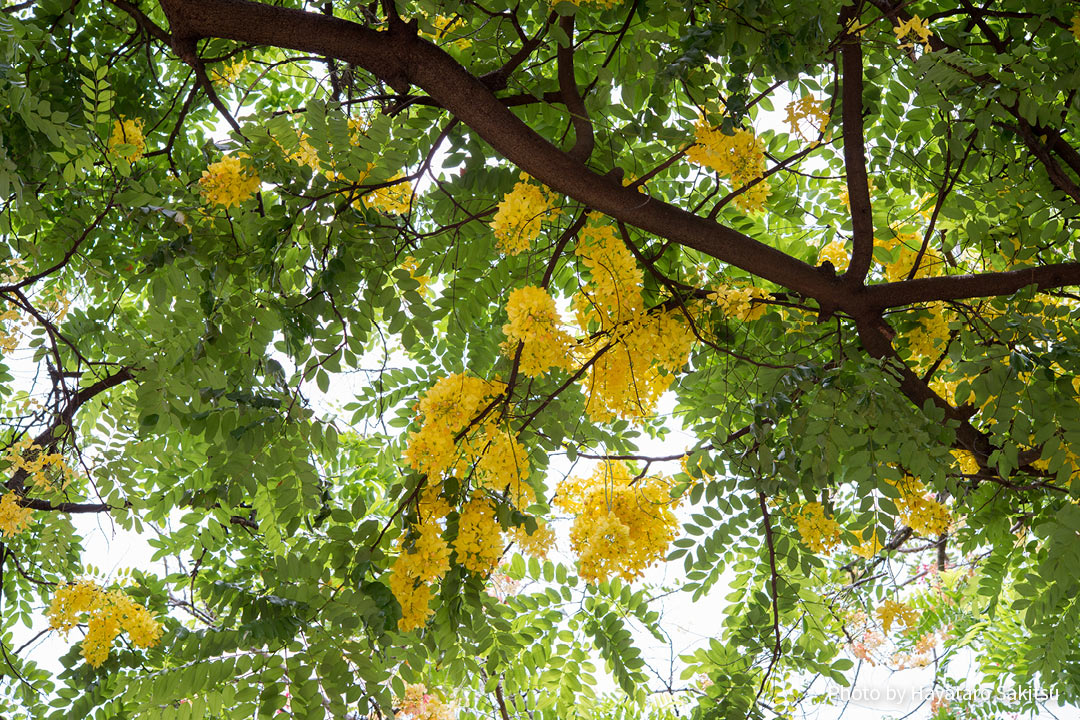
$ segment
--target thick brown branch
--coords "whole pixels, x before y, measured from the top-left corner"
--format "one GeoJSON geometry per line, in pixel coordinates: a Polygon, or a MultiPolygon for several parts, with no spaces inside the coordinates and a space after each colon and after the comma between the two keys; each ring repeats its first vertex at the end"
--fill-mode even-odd
{"type": "MultiPolygon", "coordinates": [[[[873,223],[867,176],[865,144],[863,128],[863,57],[860,36],[856,33],[847,33],[840,47],[842,71],[842,99],[841,104],[844,159],[853,235],[853,250],[849,266],[843,277],[846,283],[856,286],[862,284],[870,268],[873,250],[873,223]]],[[[841,13],[840,19],[842,26],[859,18],[856,5],[847,5],[841,13]]]]}
{"type": "Polygon", "coordinates": [[[1034,285],[1041,290],[1080,285],[1080,263],[1062,263],[1026,269],[983,274],[931,277],[884,284],[870,285],[861,291],[864,309],[881,310],[924,302],[1010,295],[1027,286],[1034,285]]]}
{"type": "Polygon", "coordinates": [[[592,152],[594,145],[593,127],[577,85],[574,69],[573,37],[575,16],[568,15],[561,18],[560,27],[569,39],[569,45],[565,47],[560,46],[557,51],[558,79],[563,100],[570,114],[575,136],[574,146],[566,153],[573,159],[582,163],[586,162],[592,152]]]}
{"type": "Polygon", "coordinates": [[[811,266],[736,231],[640,193],[592,171],[548,142],[522,122],[479,80],[438,47],[403,27],[378,32],[338,18],[240,0],[161,0],[176,35],[187,38],[218,37],[332,56],[366,69],[402,93],[415,83],[509,160],[550,187],[604,213],[717,258],[805,295],[839,301],[842,291],[838,281],[815,271],[811,266]]]}

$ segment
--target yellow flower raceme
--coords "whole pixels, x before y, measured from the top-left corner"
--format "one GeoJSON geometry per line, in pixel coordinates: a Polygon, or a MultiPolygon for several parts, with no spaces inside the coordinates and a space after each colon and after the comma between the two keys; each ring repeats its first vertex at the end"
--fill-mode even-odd
{"type": "Polygon", "coordinates": [[[612,329],[607,341],[611,344],[605,351],[601,346],[602,340],[588,347],[595,353],[601,353],[592,363],[584,388],[587,398],[586,412],[595,422],[605,422],[614,418],[645,418],[652,414],[660,397],[670,386],[674,379],[674,374],[686,364],[695,338],[679,311],[656,311],[651,313],[641,312],[612,329]]]}
{"type": "MultiPolygon", "coordinates": [[[[694,163],[712,170],[722,176],[730,178],[733,189],[741,188],[763,177],[765,170],[764,148],[759,139],[750,130],[736,129],[732,135],[726,135],[721,130],[712,128],[702,118],[695,128],[695,143],[686,150],[687,157],[694,163]]],[[[761,211],[769,194],[768,182],[761,181],[735,198],[736,205],[749,212],[761,211]]]]}
{"type": "Polygon", "coordinates": [[[415,538],[411,549],[405,548],[399,540],[399,553],[390,569],[389,586],[402,608],[402,617],[399,621],[399,630],[408,631],[423,626],[432,612],[429,604],[431,596],[431,584],[442,578],[449,569],[450,548],[442,535],[442,529],[435,516],[428,516],[412,527],[415,538]]]}
{"type": "Polygon", "coordinates": [[[120,590],[107,591],[91,580],[82,579],[69,584],[59,586],[47,611],[50,627],[66,633],[77,624],[82,615],[87,615],[87,632],[82,644],[81,654],[92,667],[99,667],[107,659],[113,641],[121,631],[126,632],[132,644],[138,647],[152,647],[160,641],[161,627],[146,608],[132,600],[120,590]]]}
{"type": "Polygon", "coordinates": [[[458,451],[453,437],[470,423],[477,419],[491,398],[503,390],[497,384],[463,374],[455,374],[439,379],[420,401],[417,406],[421,427],[419,431],[411,433],[405,455],[411,467],[434,478],[438,477],[454,466],[458,451]]]}
{"type": "Polygon", "coordinates": [[[260,180],[254,169],[245,166],[238,157],[226,155],[220,160],[210,165],[199,180],[200,190],[208,202],[226,207],[237,205],[251,197],[259,188],[260,180]]]}
{"type": "Polygon", "coordinates": [[[550,216],[557,215],[560,211],[554,207],[553,200],[542,187],[528,182],[528,176],[523,173],[520,182],[516,183],[511,192],[506,194],[498,205],[497,211],[491,224],[499,250],[509,255],[516,255],[528,249],[540,234],[542,222],[550,216]]]}
{"type": "Polygon", "coordinates": [[[143,157],[146,149],[146,142],[143,133],[144,121],[138,118],[128,119],[122,117],[114,123],[113,129],[108,141],[109,154],[130,163],[135,162],[143,157]]]}
{"type": "MultiPolygon", "coordinates": [[[[902,41],[910,34],[914,34],[926,50],[930,50],[930,45],[929,40],[931,33],[924,20],[920,19],[918,15],[914,15],[909,20],[899,23],[893,29],[898,41],[902,41]]],[[[910,43],[902,44],[902,47],[909,47],[910,43]]]]}
{"type": "Polygon", "coordinates": [[[408,720],[454,720],[456,714],[454,705],[445,703],[436,695],[432,693],[422,684],[408,684],[406,689],[404,698],[400,699],[396,706],[395,717],[403,717],[408,720]]]}
{"type": "Polygon", "coordinates": [[[562,328],[562,321],[556,308],[554,300],[548,292],[541,288],[527,286],[511,291],[507,303],[508,323],[503,326],[503,332],[507,335],[511,352],[521,343],[520,371],[528,377],[537,377],[552,368],[568,369],[570,363],[570,347],[573,341],[569,334],[562,328]]]}
{"type": "Polygon", "coordinates": [[[34,510],[30,508],[21,506],[15,493],[7,491],[0,499],[0,535],[10,538],[23,532],[30,524],[34,510]]]}
{"type": "Polygon", "coordinates": [[[605,460],[590,477],[569,479],[559,485],[555,506],[576,516],[570,534],[571,547],[578,556],[580,577],[593,584],[617,575],[626,580],[633,580],[641,576],[647,567],[663,559],[676,533],[677,521],[673,512],[678,503],[669,496],[669,479],[656,476],[646,477],[635,481],[625,463],[605,460]]]}
{"type": "Polygon", "coordinates": [[[881,622],[885,633],[889,632],[894,622],[899,621],[908,629],[914,627],[918,621],[919,616],[919,612],[905,604],[891,600],[887,600],[877,609],[876,614],[881,622]]]}
{"type": "Polygon", "coordinates": [[[768,310],[768,305],[763,302],[770,295],[764,289],[752,286],[740,286],[721,283],[715,287],[709,298],[719,304],[725,315],[743,321],[752,321],[761,317],[768,310]]]}
{"type": "Polygon", "coordinates": [[[25,436],[5,451],[3,458],[15,470],[21,470],[26,473],[27,481],[36,488],[48,492],[62,491],[75,476],[75,472],[66,462],[61,453],[47,453],[28,436],[25,436]]]}
{"type": "Polygon", "coordinates": [[[895,503],[900,515],[900,520],[918,534],[926,537],[940,535],[947,531],[952,519],[951,512],[931,495],[920,481],[910,476],[907,476],[902,480],[894,484],[901,496],[895,503]]]}
{"type": "Polygon", "coordinates": [[[843,273],[847,268],[850,261],[850,255],[842,241],[834,240],[826,245],[819,251],[818,258],[818,265],[822,265],[826,261],[831,263],[837,274],[843,273]]]}
{"type": "Polygon", "coordinates": [[[801,506],[794,518],[797,528],[804,543],[815,552],[828,554],[840,543],[840,526],[833,518],[826,516],[823,505],[819,502],[810,502],[801,506]]]}
{"type": "Polygon", "coordinates": [[[541,559],[546,558],[548,553],[555,545],[555,532],[548,524],[542,521],[538,521],[536,530],[530,535],[523,526],[516,526],[509,529],[508,535],[526,554],[541,559]]]}
{"type": "Polygon", "coordinates": [[[590,225],[581,230],[575,254],[580,258],[590,274],[590,280],[576,301],[579,317],[579,324],[584,328],[588,321],[599,320],[602,329],[607,329],[642,311],[643,307],[642,293],[643,275],[632,254],[611,225],[590,225]]]}
{"type": "Polygon", "coordinates": [[[907,341],[913,355],[918,361],[931,361],[943,352],[950,335],[949,322],[943,301],[929,304],[928,315],[920,318],[920,324],[912,331],[906,334],[907,341]]]}
{"type": "Polygon", "coordinates": [[[805,95],[801,98],[790,102],[786,107],[786,119],[792,135],[797,135],[805,140],[811,139],[803,130],[803,125],[808,124],[814,133],[822,133],[829,120],[829,113],[825,110],[822,102],[817,100],[811,95],[805,95]]]}
{"type": "Polygon", "coordinates": [[[473,498],[461,509],[458,524],[458,533],[453,546],[456,553],[457,562],[473,572],[486,577],[497,566],[503,551],[504,545],[501,526],[496,518],[494,508],[491,502],[478,494],[474,494],[473,498]]]}

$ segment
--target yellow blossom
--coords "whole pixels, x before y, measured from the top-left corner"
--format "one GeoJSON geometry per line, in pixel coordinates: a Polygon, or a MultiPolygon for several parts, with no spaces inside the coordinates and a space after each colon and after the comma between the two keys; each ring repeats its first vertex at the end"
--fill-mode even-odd
{"type": "Polygon", "coordinates": [[[562,322],[552,297],[547,291],[541,288],[527,286],[511,291],[507,303],[507,313],[509,321],[502,329],[508,338],[511,350],[516,349],[517,343],[522,343],[519,367],[522,373],[530,377],[537,377],[552,368],[568,369],[570,362],[570,346],[573,338],[562,328],[562,322]]]}
{"type": "Polygon", "coordinates": [[[555,532],[549,525],[541,520],[538,520],[536,529],[530,535],[523,525],[510,528],[508,533],[511,539],[528,555],[541,559],[546,558],[548,553],[555,545],[555,532]]]}
{"type": "Polygon", "coordinates": [[[877,609],[876,614],[881,622],[885,634],[889,632],[894,622],[899,621],[908,629],[914,627],[919,618],[919,612],[903,603],[901,603],[891,600],[887,600],[877,609]]]}
{"type": "Polygon", "coordinates": [[[900,520],[919,535],[926,536],[936,536],[946,532],[952,520],[951,514],[948,509],[934,498],[920,481],[910,476],[906,477],[895,485],[901,496],[895,503],[900,515],[900,520]]]}
{"type": "Polygon", "coordinates": [[[251,197],[259,188],[260,180],[254,169],[248,168],[236,157],[226,155],[220,160],[210,165],[203,173],[199,183],[201,192],[209,202],[227,207],[237,205],[251,197]]]}
{"type": "Polygon", "coordinates": [[[0,499],[0,535],[10,538],[23,532],[30,524],[33,512],[31,508],[21,506],[15,493],[7,491],[0,499]]]}
{"type": "MultiPolygon", "coordinates": [[[[721,130],[712,128],[701,118],[695,128],[695,143],[686,150],[687,158],[696,164],[710,169],[722,176],[730,178],[733,189],[742,188],[764,177],[765,168],[764,147],[751,130],[735,129],[732,135],[726,135],[721,130]]],[[[762,181],[735,198],[736,204],[749,212],[761,211],[769,194],[769,185],[762,181]]]]}
{"type": "MultiPolygon", "coordinates": [[[[918,15],[914,15],[909,20],[899,23],[893,29],[898,41],[903,41],[910,33],[914,33],[918,37],[918,41],[923,44],[926,50],[930,50],[930,45],[929,40],[931,33],[924,20],[920,19],[918,15]]],[[[909,43],[901,46],[904,47],[911,47],[909,43]]]]}
{"type": "Polygon", "coordinates": [[[764,289],[752,286],[740,286],[721,283],[714,288],[709,298],[719,304],[725,315],[743,321],[752,321],[761,317],[768,310],[768,305],[763,302],[770,295],[764,289]]]}
{"type": "Polygon", "coordinates": [[[490,501],[475,493],[471,500],[461,509],[458,524],[458,533],[453,545],[458,563],[473,572],[486,577],[497,565],[504,549],[501,526],[496,518],[494,508],[490,501]]]}
{"type": "Polygon", "coordinates": [[[825,109],[822,102],[807,94],[801,98],[790,102],[786,107],[786,119],[792,135],[797,135],[805,140],[811,139],[802,129],[805,120],[813,132],[819,134],[823,133],[829,119],[829,114],[825,109]]]}
{"type": "Polygon", "coordinates": [[[560,211],[554,208],[552,198],[539,186],[527,182],[528,176],[523,173],[520,182],[516,183],[511,192],[506,194],[498,205],[497,211],[491,224],[499,250],[509,255],[516,255],[528,249],[539,235],[542,222],[550,216],[557,215],[560,211]]]}
{"type": "Polygon", "coordinates": [[[840,529],[838,523],[832,518],[826,516],[823,505],[819,502],[809,502],[800,507],[794,519],[802,540],[812,551],[827,554],[840,543],[840,529]]]}
{"type": "Polygon", "coordinates": [[[137,647],[152,647],[159,642],[162,630],[160,625],[145,607],[135,602],[120,590],[107,591],[91,580],[82,579],[58,587],[47,612],[50,627],[66,633],[78,622],[81,616],[87,614],[87,632],[82,644],[82,655],[91,666],[98,667],[107,659],[113,640],[122,631],[126,632],[131,642],[137,647]]]}
{"type": "Polygon", "coordinates": [[[845,244],[839,240],[834,240],[823,247],[818,254],[818,266],[827,261],[831,263],[837,274],[843,273],[847,268],[850,259],[850,255],[846,248],[845,244]]]}
{"type": "Polygon", "coordinates": [[[109,154],[130,163],[135,162],[143,157],[146,149],[146,142],[143,133],[144,123],[142,119],[125,119],[122,115],[119,120],[115,121],[108,143],[109,154]]]}
{"type": "Polygon", "coordinates": [[[647,567],[663,559],[676,533],[677,521],[673,512],[678,503],[669,496],[669,479],[657,475],[634,480],[626,463],[605,460],[589,478],[571,478],[559,485],[555,503],[560,508],[576,516],[570,532],[571,549],[578,555],[580,577],[591,583],[606,580],[615,575],[629,581],[640,577],[647,567]]]}

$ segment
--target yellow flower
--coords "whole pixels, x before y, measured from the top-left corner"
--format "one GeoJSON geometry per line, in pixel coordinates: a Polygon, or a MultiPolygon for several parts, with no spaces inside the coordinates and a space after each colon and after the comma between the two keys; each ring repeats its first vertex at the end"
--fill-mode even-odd
{"type": "Polygon", "coordinates": [[[529,377],[537,377],[551,368],[567,369],[570,364],[570,347],[573,339],[562,327],[562,321],[556,308],[554,300],[545,289],[527,286],[511,291],[507,303],[508,323],[501,328],[508,339],[510,352],[514,352],[519,341],[522,345],[519,367],[521,372],[529,377]]]}
{"type": "Polygon", "coordinates": [[[768,305],[763,302],[770,294],[763,289],[751,286],[736,286],[721,283],[715,287],[709,298],[719,304],[725,315],[743,321],[752,321],[761,317],[768,310],[768,305]]]}
{"type": "Polygon", "coordinates": [[[786,119],[792,135],[797,135],[805,140],[811,139],[803,131],[803,125],[806,120],[813,132],[822,133],[829,120],[829,114],[824,108],[822,102],[817,100],[811,95],[805,95],[801,98],[790,102],[786,107],[786,119]]]}
{"type": "Polygon", "coordinates": [[[516,255],[528,249],[539,235],[542,222],[550,216],[557,215],[560,211],[554,208],[552,199],[540,186],[527,183],[528,176],[523,173],[521,177],[522,181],[515,184],[511,192],[504,195],[491,224],[499,250],[509,255],[516,255]]]}
{"type": "MultiPolygon", "coordinates": [[[[686,150],[687,158],[696,164],[711,169],[720,175],[730,178],[733,189],[742,188],[763,177],[765,169],[764,146],[751,130],[735,129],[732,135],[726,135],[721,130],[710,127],[702,118],[695,127],[695,143],[686,150]]],[[[768,182],[761,181],[735,198],[736,205],[750,212],[762,211],[769,193],[768,182]]]]}
{"type": "Polygon", "coordinates": [[[679,503],[669,495],[670,479],[658,476],[634,479],[625,463],[605,460],[589,478],[571,478],[559,484],[555,505],[576,515],[570,533],[571,548],[578,556],[580,577],[591,583],[607,580],[615,574],[630,582],[641,576],[648,567],[663,559],[676,533],[677,522],[673,510],[679,503]]]}
{"type": "Polygon", "coordinates": [[[822,248],[818,254],[818,265],[822,265],[826,261],[830,262],[838,275],[846,270],[850,260],[850,256],[843,242],[839,240],[834,240],[822,248]]]}
{"type": "Polygon", "coordinates": [[[457,562],[473,572],[486,577],[497,565],[504,549],[501,527],[495,515],[495,510],[491,502],[475,493],[471,500],[461,509],[458,524],[458,533],[453,545],[456,555],[457,562]]]}
{"type": "Polygon", "coordinates": [[[876,613],[882,624],[884,632],[888,633],[893,623],[898,620],[908,629],[913,628],[918,621],[919,612],[905,604],[891,600],[887,600],[877,609],[876,613]]]}
{"type": "Polygon", "coordinates": [[[823,505],[819,502],[811,502],[802,505],[794,519],[802,540],[814,552],[828,554],[840,543],[840,529],[838,523],[832,518],[826,516],[823,505]]]}
{"type": "Polygon", "coordinates": [[[146,149],[146,143],[143,133],[144,123],[142,119],[125,119],[122,115],[120,120],[115,121],[108,143],[109,154],[130,163],[134,162],[142,158],[146,149]]]}
{"type": "Polygon", "coordinates": [[[12,537],[21,533],[29,526],[33,512],[32,508],[23,507],[19,504],[16,494],[12,492],[7,492],[0,499],[0,535],[7,537],[12,537]]]}
{"type": "Polygon", "coordinates": [[[210,165],[199,180],[200,190],[208,202],[229,207],[235,204],[237,205],[251,197],[259,187],[260,179],[254,170],[243,165],[239,158],[226,155],[220,160],[210,165]]]}
{"type": "Polygon", "coordinates": [[[66,633],[77,624],[82,615],[87,614],[87,632],[82,644],[81,654],[92,667],[99,667],[107,659],[113,641],[121,631],[126,632],[133,645],[140,647],[152,647],[160,641],[161,627],[146,608],[132,600],[120,590],[107,591],[91,580],[82,579],[58,587],[47,612],[50,627],[66,633]]]}
{"type": "Polygon", "coordinates": [[[1074,15],[1072,19],[1071,26],[1071,31],[1075,38],[1080,42],[1080,11],[1077,11],[1074,15]]]}
{"type": "MultiPolygon", "coordinates": [[[[930,45],[929,40],[931,33],[924,20],[920,19],[916,14],[907,21],[898,24],[893,30],[896,35],[898,41],[902,42],[909,33],[914,33],[927,51],[930,49],[930,45]]],[[[909,43],[901,46],[904,47],[910,47],[909,43]]]]}

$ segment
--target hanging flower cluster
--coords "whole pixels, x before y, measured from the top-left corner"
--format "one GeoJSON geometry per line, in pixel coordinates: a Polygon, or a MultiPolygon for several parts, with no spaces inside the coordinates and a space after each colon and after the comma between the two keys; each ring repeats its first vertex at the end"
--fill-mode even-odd
{"type": "Polygon", "coordinates": [[[137,647],[152,647],[159,642],[162,630],[160,625],[146,608],[132,600],[120,590],[107,591],[92,580],[82,579],[72,583],[59,586],[47,611],[50,627],[66,633],[77,624],[85,614],[87,621],[87,632],[82,644],[81,654],[92,667],[99,667],[107,659],[113,641],[121,631],[126,632],[131,642],[137,647]]]}
{"type": "Polygon", "coordinates": [[[708,298],[717,303],[722,310],[725,316],[747,322],[760,318],[769,307],[764,301],[770,294],[762,288],[745,285],[721,284],[716,285],[708,298]]]}
{"type": "Polygon", "coordinates": [[[107,144],[110,155],[121,159],[129,163],[133,163],[142,158],[146,149],[146,142],[143,132],[144,123],[141,118],[127,119],[122,116],[115,122],[107,144]]]}
{"type": "Polygon", "coordinates": [[[686,150],[687,157],[696,164],[711,169],[719,175],[730,179],[733,189],[740,189],[758,181],[735,198],[735,204],[748,212],[756,212],[763,209],[770,192],[768,183],[762,179],[765,171],[764,146],[751,130],[737,129],[730,136],[712,127],[702,118],[695,127],[695,143],[686,150]]]}
{"type": "Polygon", "coordinates": [[[794,519],[802,540],[812,551],[829,555],[840,542],[840,526],[833,518],[826,516],[823,505],[819,502],[808,502],[797,509],[794,519]]]}
{"type": "Polygon", "coordinates": [[[812,133],[821,134],[829,121],[830,117],[824,106],[823,102],[816,99],[811,95],[807,94],[800,98],[789,103],[786,107],[786,119],[792,135],[796,135],[805,140],[811,140],[810,136],[803,130],[804,125],[808,125],[812,133]]]}
{"type": "Polygon", "coordinates": [[[911,476],[907,476],[902,480],[894,484],[900,494],[900,498],[895,501],[900,520],[917,534],[923,536],[937,536],[946,532],[952,520],[951,512],[933,497],[922,482],[911,476]]]}
{"type": "Polygon", "coordinates": [[[510,354],[521,343],[520,371],[528,377],[536,377],[552,368],[567,369],[571,363],[570,350],[573,340],[563,326],[553,298],[547,291],[541,288],[527,286],[510,291],[506,308],[509,322],[502,327],[508,339],[510,354]]]}
{"type": "Polygon", "coordinates": [[[516,183],[511,191],[503,196],[491,224],[499,250],[508,255],[516,255],[528,249],[540,234],[542,222],[550,217],[558,214],[559,210],[554,207],[554,198],[540,186],[528,182],[529,176],[522,172],[520,182],[516,183]]]}
{"type": "Polygon", "coordinates": [[[575,516],[570,533],[571,548],[577,554],[580,576],[589,583],[596,583],[617,576],[629,581],[640,577],[648,567],[662,560],[676,534],[677,521],[673,511],[680,501],[670,498],[670,480],[659,475],[635,479],[627,464],[615,461],[604,461],[589,478],[570,478],[559,485],[554,505],[575,516]]]}
{"type": "Polygon", "coordinates": [[[250,198],[260,186],[260,179],[254,169],[245,166],[238,157],[226,155],[220,160],[209,165],[199,181],[200,190],[208,202],[226,207],[237,205],[250,198]]]}
{"type": "Polygon", "coordinates": [[[33,509],[21,506],[18,501],[18,496],[12,492],[7,492],[0,497],[0,535],[10,538],[21,533],[28,527],[32,520],[33,509]]]}

